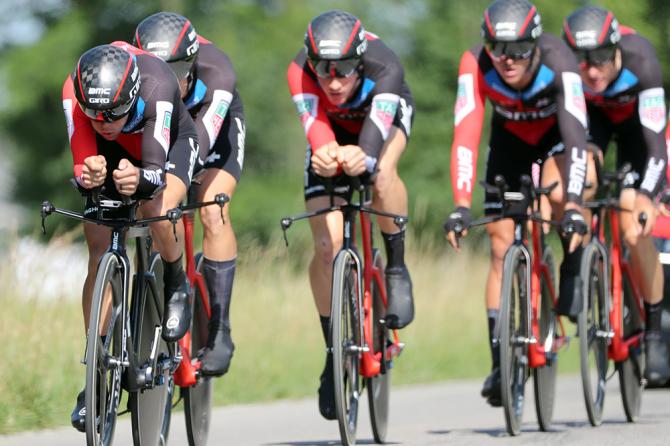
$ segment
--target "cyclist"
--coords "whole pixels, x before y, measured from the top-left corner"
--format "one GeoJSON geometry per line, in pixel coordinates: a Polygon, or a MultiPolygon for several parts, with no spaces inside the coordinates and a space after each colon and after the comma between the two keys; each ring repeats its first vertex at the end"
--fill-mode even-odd
{"type": "Polygon", "coordinates": [[[590,141],[604,157],[613,136],[617,143],[617,165],[631,164],[632,170],[625,183],[621,196],[621,206],[633,212],[620,214],[621,226],[629,252],[634,274],[645,301],[647,320],[645,342],[647,366],[646,377],[652,383],[661,385],[670,378],[670,364],[668,360],[668,348],[661,335],[661,321],[663,290],[663,271],[651,233],[658,212],[653,201],[664,185],[667,160],[664,132],[666,125],[665,97],[659,60],[650,42],[628,27],[621,26],[610,10],[590,6],[575,10],[564,22],[564,39],[574,52],[579,63],[579,71],[585,87],[589,125],[590,141]],[[644,227],[639,224],[638,216],[644,212],[649,218],[644,227]]]}
{"type": "MultiPolygon", "coordinates": [[[[159,59],[124,42],[114,42],[89,49],[80,57],[71,76],[66,79],[63,88],[63,103],[77,184],[85,190],[100,186],[105,186],[105,195],[111,198],[130,196],[146,199],[139,208],[143,217],[159,216],[180,203],[189,185],[198,149],[197,136],[193,123],[180,99],[178,85],[170,69],[159,59]]],[[[162,336],[167,341],[176,341],[184,335],[190,325],[191,313],[188,302],[189,288],[181,262],[183,233],[177,225],[179,242],[175,238],[171,223],[164,221],[151,224],[152,235],[163,259],[166,309],[162,326],[162,336]]],[[[87,329],[92,294],[98,262],[109,244],[110,228],[85,222],[84,233],[89,253],[88,275],[85,280],[82,299],[84,320],[87,329]]],[[[71,419],[73,426],[80,431],[85,431],[84,391],[79,394],[71,419]]],[[[95,218],[97,207],[89,197],[85,205],[84,215],[95,218]]],[[[103,216],[114,217],[114,211],[103,216]]]]}
{"type": "MultiPolygon", "coordinates": [[[[169,12],[160,12],[144,19],[137,27],[133,41],[136,46],[152,53],[163,59],[174,72],[179,82],[181,96],[195,123],[200,144],[199,167],[204,167],[204,172],[197,188],[197,200],[211,201],[217,193],[224,192],[231,198],[240,178],[244,158],[245,122],[241,98],[236,88],[236,76],[230,58],[206,39],[198,35],[190,21],[181,15],[169,12]]],[[[237,245],[229,214],[229,206],[225,206],[223,220],[219,207],[205,207],[199,211],[204,230],[202,270],[211,300],[212,308],[207,346],[201,359],[201,371],[207,375],[221,376],[228,371],[234,350],[231,334],[229,313],[237,253],[237,245]]]]}
{"type": "MultiPolygon", "coordinates": [[[[304,195],[308,211],[329,206],[329,200],[325,177],[332,180],[338,202],[349,200],[352,193],[345,177],[375,172],[372,205],[375,209],[407,215],[407,191],[397,172],[398,161],[405,148],[412,124],[413,100],[404,78],[404,70],[397,56],[376,35],[366,32],[360,20],[348,12],[333,9],[316,17],[308,24],[303,47],[288,67],[288,85],[308,140],[305,168],[304,195]]],[[[330,321],[330,296],[333,260],[342,243],[342,217],[340,213],[331,213],[310,220],[315,250],[309,269],[311,286],[327,346],[330,321]]],[[[414,314],[411,280],[404,259],[404,231],[399,231],[391,219],[380,217],[379,222],[387,253],[386,280],[389,297],[386,319],[389,328],[402,328],[412,321],[414,314]]],[[[335,419],[332,354],[328,351],[319,389],[319,410],[325,419],[335,419]]]]}
{"type": "MultiPolygon", "coordinates": [[[[526,0],[497,0],[486,8],[482,24],[483,44],[465,52],[461,58],[455,112],[455,128],[451,162],[452,184],[456,208],[445,222],[447,237],[453,247],[459,250],[456,229],[460,226],[466,228],[471,220],[471,196],[475,181],[478,146],[483,123],[486,97],[493,106],[486,174],[486,182],[493,185],[496,175],[503,175],[510,190],[519,190],[521,174],[539,173],[534,164],[541,167],[541,184],[546,186],[556,181],[560,183],[549,196],[553,218],[561,221],[561,237],[565,255],[561,265],[559,313],[576,316],[581,294],[579,271],[582,248],[581,236],[587,229],[580,207],[588,164],[593,163],[586,150],[586,112],[581,83],[575,62],[568,47],[557,37],[542,32],[541,18],[535,7],[526,0]]],[[[491,242],[491,258],[485,293],[492,363],[491,373],[486,379],[481,393],[493,407],[501,405],[500,384],[499,347],[494,337],[494,328],[498,319],[504,253],[513,241],[513,221],[507,219],[486,225],[491,242]]],[[[494,194],[486,192],[484,210],[487,215],[500,213],[502,204],[494,194]]]]}

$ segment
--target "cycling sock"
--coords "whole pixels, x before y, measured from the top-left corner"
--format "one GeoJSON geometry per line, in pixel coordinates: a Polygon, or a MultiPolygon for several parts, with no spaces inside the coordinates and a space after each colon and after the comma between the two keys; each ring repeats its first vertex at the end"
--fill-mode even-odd
{"type": "Polygon", "coordinates": [[[498,341],[495,338],[495,328],[499,315],[499,309],[487,309],[488,328],[489,338],[490,352],[491,350],[492,368],[499,367],[500,362],[499,345],[498,341]]]}
{"type": "Polygon", "coordinates": [[[561,243],[563,248],[564,256],[563,260],[560,267],[561,274],[565,272],[569,274],[574,275],[579,274],[581,265],[581,259],[584,248],[581,244],[571,253],[569,253],[569,249],[570,239],[561,237],[561,243]]]}
{"type": "Polygon", "coordinates": [[[387,255],[387,268],[401,268],[405,266],[404,257],[404,241],[405,231],[403,230],[393,234],[382,233],[387,255]]]}
{"type": "Polygon", "coordinates": [[[330,317],[328,316],[321,316],[320,314],[320,321],[323,335],[325,343],[327,347],[330,347],[330,317]]]}
{"type": "Polygon", "coordinates": [[[663,308],[662,301],[655,304],[650,304],[644,301],[644,306],[646,314],[646,331],[661,331],[661,320],[662,312],[663,308]]]}
{"type": "MultiPolygon", "coordinates": [[[[185,280],[185,273],[183,268],[182,259],[181,255],[177,260],[173,262],[169,262],[161,257],[163,263],[164,271],[164,283],[166,289],[175,290],[181,287],[185,280]]],[[[170,298],[170,296],[166,296],[166,298],[170,298]]]]}
{"type": "Polygon", "coordinates": [[[233,284],[236,267],[236,258],[224,261],[214,261],[204,257],[202,267],[202,271],[207,287],[210,298],[211,306],[211,314],[210,323],[214,326],[223,326],[230,330],[229,312],[231,301],[233,284]]]}

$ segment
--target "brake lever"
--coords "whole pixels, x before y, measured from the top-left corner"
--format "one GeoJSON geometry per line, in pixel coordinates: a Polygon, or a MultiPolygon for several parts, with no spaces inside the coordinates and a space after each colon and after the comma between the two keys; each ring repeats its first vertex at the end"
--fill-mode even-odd
{"type": "Polygon", "coordinates": [[[280,221],[281,227],[282,225],[283,237],[287,248],[289,244],[287,236],[287,232],[288,228],[292,225],[292,220],[289,218],[282,218],[280,221]]]}
{"type": "Polygon", "coordinates": [[[54,205],[50,202],[45,200],[42,204],[41,211],[41,223],[43,235],[46,235],[46,231],[45,222],[46,218],[53,213],[55,209],[54,205]]]}

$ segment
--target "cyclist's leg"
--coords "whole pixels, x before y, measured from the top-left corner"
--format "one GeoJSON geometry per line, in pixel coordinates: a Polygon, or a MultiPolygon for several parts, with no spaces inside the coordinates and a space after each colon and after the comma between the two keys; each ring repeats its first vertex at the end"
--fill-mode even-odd
{"type": "MultiPolygon", "coordinates": [[[[183,225],[179,224],[174,226],[168,221],[158,221],[150,224],[151,231],[154,243],[160,253],[164,266],[164,278],[166,308],[163,318],[163,326],[162,337],[169,342],[178,341],[186,332],[190,324],[191,312],[188,303],[188,285],[182,262],[184,232],[183,225]]],[[[166,186],[154,199],[144,202],[141,206],[142,217],[148,218],[164,215],[167,211],[179,205],[186,195],[186,182],[181,178],[171,173],[166,173],[166,186]]]]}
{"type": "MultiPolygon", "coordinates": [[[[385,274],[387,285],[389,300],[386,316],[387,324],[390,328],[403,328],[413,320],[414,311],[411,279],[404,260],[404,246],[405,230],[399,230],[391,218],[379,217],[378,221],[385,244],[387,255],[387,262],[385,274]]],[[[407,138],[403,129],[393,126],[390,130],[388,138],[380,154],[377,176],[374,183],[372,204],[375,209],[401,215],[407,215],[408,209],[407,190],[397,171],[398,162],[406,146],[407,138]]]]}
{"type": "MultiPolygon", "coordinates": [[[[206,281],[212,309],[207,346],[203,355],[201,369],[203,373],[218,376],[228,372],[234,349],[234,344],[232,340],[229,313],[236,265],[237,247],[229,211],[230,203],[222,209],[217,206],[201,207],[200,214],[204,231],[202,272],[206,281]]],[[[211,151],[205,166],[206,170],[202,182],[198,189],[198,199],[202,201],[211,201],[217,193],[226,193],[231,199],[240,178],[243,163],[245,128],[243,115],[239,112],[231,113],[220,131],[217,141],[211,151]]]]}

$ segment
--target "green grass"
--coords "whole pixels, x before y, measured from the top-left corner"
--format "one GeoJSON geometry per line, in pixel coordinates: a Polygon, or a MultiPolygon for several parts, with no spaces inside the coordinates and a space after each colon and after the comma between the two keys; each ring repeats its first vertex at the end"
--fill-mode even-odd
{"type": "MultiPolygon", "coordinates": [[[[248,248],[240,254],[232,307],[233,333],[236,349],[231,371],[215,385],[215,405],[285,398],[315,396],[324,356],[323,343],[318,319],[309,288],[305,265],[309,246],[301,235],[296,233],[288,250],[276,242],[269,248],[248,248]]],[[[85,346],[78,288],[71,290],[72,299],[51,301],[21,299],[13,289],[5,289],[0,299],[3,310],[0,314],[0,356],[2,360],[0,373],[0,434],[68,424],[70,411],[84,380],[84,366],[79,364],[85,346]]],[[[408,258],[415,287],[416,321],[400,334],[407,347],[393,368],[393,384],[418,383],[452,378],[483,377],[490,367],[483,295],[487,261],[484,256],[465,252],[458,255],[451,251],[441,254],[419,254],[410,242],[408,258]]],[[[567,355],[561,355],[562,370],[578,370],[575,354],[578,350],[576,343],[567,355]]]]}

